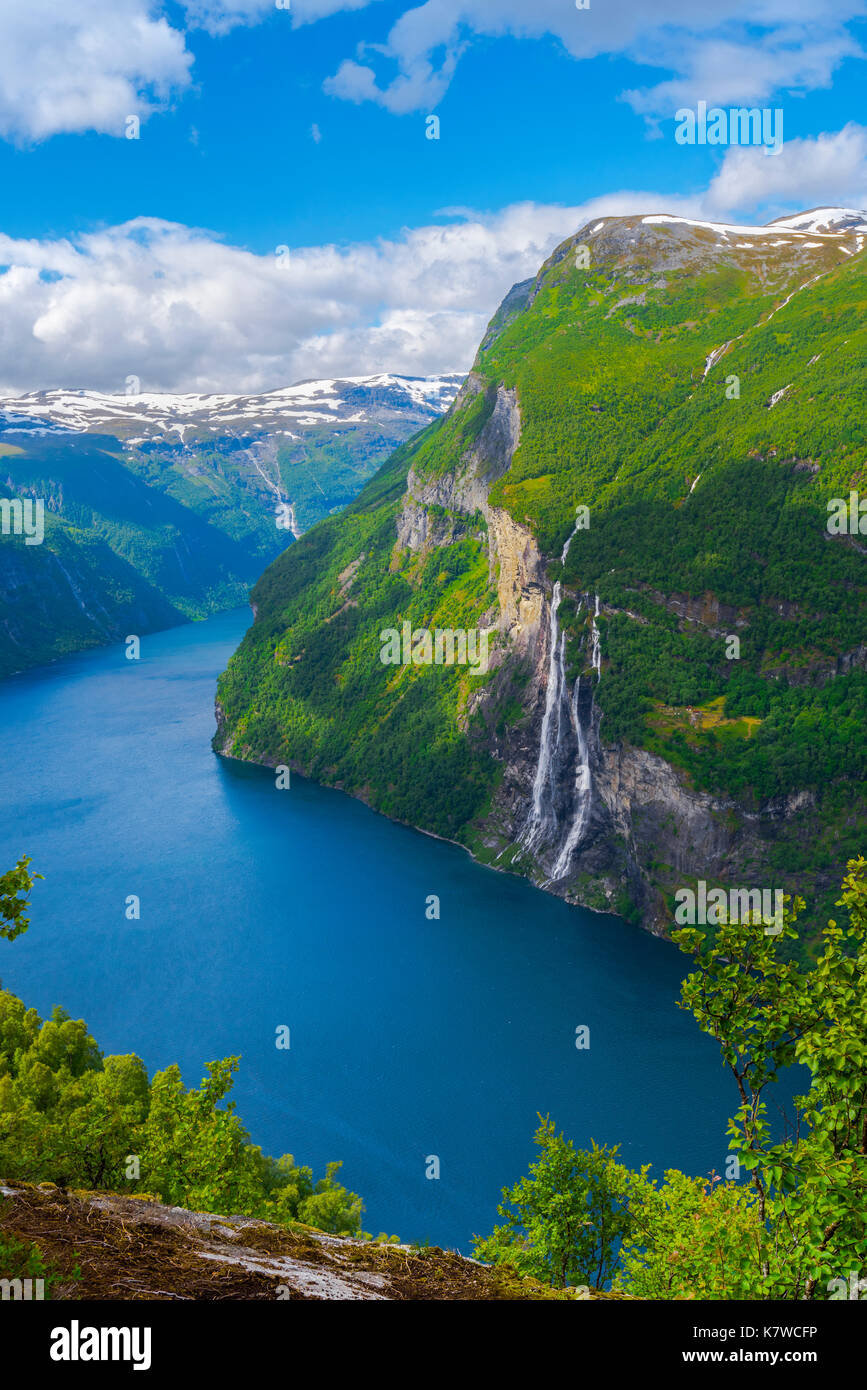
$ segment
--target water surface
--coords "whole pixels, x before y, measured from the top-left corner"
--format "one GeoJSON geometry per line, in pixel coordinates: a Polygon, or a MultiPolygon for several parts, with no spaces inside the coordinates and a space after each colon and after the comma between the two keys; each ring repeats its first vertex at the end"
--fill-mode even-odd
{"type": "Polygon", "coordinates": [[[177,1061],[188,1084],[198,1084],[206,1061],[234,1053],[243,1057],[234,1095],[252,1138],[272,1155],[290,1152],[320,1173],[328,1159],[344,1159],[341,1179],[366,1199],[365,1229],[469,1249],[469,1236],[493,1227],[500,1188],[526,1172],[537,1112],[549,1113],[574,1141],[620,1143],[625,1161],[702,1173],[725,1167],[725,1120],[736,1103],[715,1046],[675,1004],[684,967],[677,949],[617,919],[575,909],[519,880],[478,866],[460,849],[390,822],[349,797],[293,776],[291,790],[276,790],[273,772],[220,759],[211,750],[215,682],[251,619],[246,609],[143,638],[141,661],[126,661],[123,645],[73,657],[1,684],[0,867],[26,852],[46,880],[35,887],[30,933],[0,947],[2,982],[45,1015],[56,1002],[86,1022],[105,1053],[138,1052],[151,1071],[177,1061]],[[126,920],[125,901],[133,893],[141,899],[141,921],[126,920]],[[427,920],[424,904],[431,893],[441,898],[441,920],[427,920]],[[590,1050],[575,1048],[577,1026],[590,1026],[590,1050]],[[429,1154],[440,1157],[440,1180],[424,1177],[429,1154]],[[274,1045],[281,1024],[291,1028],[288,1052],[274,1045]]]}

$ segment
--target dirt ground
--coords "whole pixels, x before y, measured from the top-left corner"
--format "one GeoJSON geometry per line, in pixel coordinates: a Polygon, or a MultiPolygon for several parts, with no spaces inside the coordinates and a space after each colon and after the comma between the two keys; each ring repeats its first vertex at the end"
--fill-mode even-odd
{"type": "MultiPolygon", "coordinates": [[[[225,1217],[170,1208],[151,1200],[97,1192],[65,1191],[47,1183],[40,1186],[12,1182],[0,1185],[0,1230],[39,1247],[52,1282],[48,1296],[55,1300],[341,1300],[535,1300],[574,1297],[441,1249],[379,1244],[326,1235],[303,1225],[290,1229],[244,1217],[225,1217]]],[[[0,1275],[11,1277],[19,1271],[2,1269],[0,1275]]]]}

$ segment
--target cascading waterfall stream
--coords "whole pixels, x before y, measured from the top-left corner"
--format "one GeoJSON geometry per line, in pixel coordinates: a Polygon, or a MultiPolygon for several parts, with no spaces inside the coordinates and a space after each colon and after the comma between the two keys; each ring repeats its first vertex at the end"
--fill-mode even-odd
{"type": "Polygon", "coordinates": [[[597,624],[597,620],[600,612],[600,603],[598,595],[595,595],[595,609],[591,625],[592,638],[591,653],[591,663],[594,671],[597,673],[597,681],[601,675],[601,648],[600,637],[597,624]]]}
{"type": "MultiPolygon", "coordinates": [[[[541,733],[539,755],[532,793],[532,802],[522,840],[528,848],[533,848],[547,833],[552,824],[556,827],[556,814],[554,807],[556,788],[554,755],[561,742],[562,732],[562,710],[565,682],[564,655],[565,635],[559,634],[558,613],[561,596],[561,580],[556,580],[553,590],[550,613],[551,627],[549,665],[545,707],[541,733]],[[554,731],[556,713],[556,734],[554,731]]],[[[565,563],[571,542],[578,528],[577,521],[561,552],[561,564],[565,563]]]]}
{"type": "Polygon", "coordinates": [[[553,751],[559,743],[561,730],[560,707],[562,703],[563,675],[563,651],[557,623],[557,611],[560,600],[560,581],[554,585],[551,607],[551,643],[546,700],[541,733],[539,754],[533,787],[531,807],[522,841],[530,848],[534,847],[545,835],[552,821],[556,823],[553,805],[555,791],[553,751]],[[553,733],[555,710],[557,730],[553,733]]]}
{"type": "MultiPolygon", "coordinates": [[[[556,807],[560,765],[559,755],[564,735],[564,716],[573,735],[577,749],[571,816],[555,860],[550,882],[560,879],[567,871],[572,855],[583,839],[589,821],[592,804],[592,782],[589,757],[589,744],[581,713],[581,676],[576,680],[570,701],[567,694],[565,668],[565,634],[560,632],[558,616],[562,590],[559,579],[554,585],[550,613],[551,633],[548,677],[538,759],[532,794],[532,801],[521,841],[528,849],[534,849],[544,840],[560,840],[560,823],[556,807]]],[[[601,672],[601,648],[597,621],[601,607],[597,594],[591,622],[591,665],[598,681],[601,672]]],[[[561,553],[561,563],[565,563],[571,542],[578,528],[577,522],[561,553]]]]}
{"type": "MultiPolygon", "coordinates": [[[[589,758],[589,747],[580,712],[580,699],[581,679],[580,675],[576,678],[571,705],[572,725],[576,735],[578,754],[576,764],[574,794],[574,815],[554,867],[550,882],[565,876],[573,853],[580,844],[589,821],[592,804],[592,782],[589,758]]],[[[601,644],[597,621],[600,610],[600,600],[596,594],[594,612],[591,621],[591,663],[598,682],[601,673],[601,644]]],[[[591,712],[593,695],[591,690],[591,712]]]]}
{"type": "Polygon", "coordinates": [[[571,706],[573,726],[575,730],[578,747],[578,755],[575,774],[575,811],[572,822],[553,869],[552,881],[559,879],[566,873],[573,853],[581,841],[589,818],[592,800],[591,778],[589,760],[589,748],[580,717],[579,705],[581,681],[580,674],[576,679],[571,706]]]}

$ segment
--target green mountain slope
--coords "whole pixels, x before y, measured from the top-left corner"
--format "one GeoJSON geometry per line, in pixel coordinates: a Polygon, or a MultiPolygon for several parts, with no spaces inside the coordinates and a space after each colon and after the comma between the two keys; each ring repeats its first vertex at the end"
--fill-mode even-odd
{"type": "Polygon", "coordinates": [[[36,497],[44,500],[45,533],[43,543],[28,545],[23,535],[2,535],[0,547],[0,676],[73,651],[167,626],[242,603],[261,563],[253,546],[247,546],[130,472],[117,441],[87,436],[28,439],[20,445],[3,444],[0,460],[0,495],[11,498],[36,497]]]}
{"type": "Polygon", "coordinates": [[[297,543],[295,564],[285,555],[268,569],[253,591],[255,637],[234,660],[220,696],[232,725],[236,754],[289,759],[313,775],[360,793],[389,815],[453,837],[483,806],[492,771],[486,751],[475,748],[463,731],[470,680],[459,666],[409,670],[385,665],[380,661],[380,628],[409,619],[414,625],[473,626],[481,601],[491,603],[484,521],[478,517],[445,552],[435,550],[425,557],[395,553],[395,523],[409,462],[420,447],[418,439],[402,447],[341,517],[322,522],[297,543]]]}
{"type": "Polygon", "coordinates": [[[515,288],[493,320],[468,380],[448,415],[397,453],[344,516],[322,523],[270,568],[253,592],[258,618],[221,682],[218,747],[235,755],[290,763],[359,794],[387,813],[463,842],[483,859],[519,871],[574,901],[619,910],[664,931],[675,890],[695,880],[805,892],[808,920],[820,921],[834,890],[829,865],[863,846],[867,640],[863,539],[828,532],[828,501],[865,489],[864,365],[867,358],[865,220],[843,216],[822,232],[778,223],[762,229],[726,228],[663,218],[606,218],[560,246],[534,280],[515,288]],[[414,627],[495,628],[490,671],[380,663],[380,632],[409,620],[414,627]],[[589,509],[560,564],[580,506],[589,509]]]}

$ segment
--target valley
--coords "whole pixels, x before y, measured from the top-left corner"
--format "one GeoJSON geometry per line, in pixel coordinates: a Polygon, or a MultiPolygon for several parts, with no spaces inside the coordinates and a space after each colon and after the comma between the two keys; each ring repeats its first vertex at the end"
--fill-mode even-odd
{"type": "Polygon", "coordinates": [[[349,501],[395,446],[437,415],[453,399],[461,378],[414,379],[382,376],[307,383],[258,396],[109,395],[91,391],[42,391],[0,401],[0,493],[0,502],[44,504],[46,537],[38,546],[5,527],[0,543],[0,676],[79,650],[201,617],[241,604],[265,565],[307,528],[349,501]]]}

